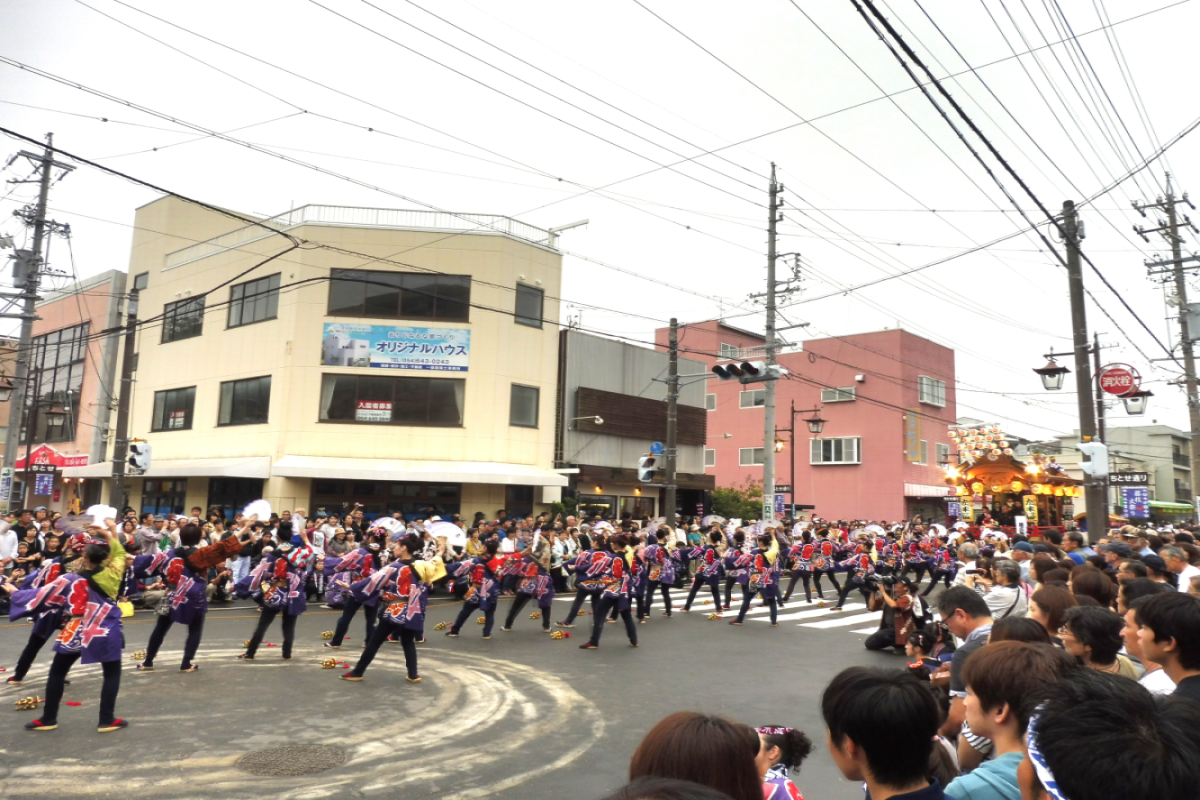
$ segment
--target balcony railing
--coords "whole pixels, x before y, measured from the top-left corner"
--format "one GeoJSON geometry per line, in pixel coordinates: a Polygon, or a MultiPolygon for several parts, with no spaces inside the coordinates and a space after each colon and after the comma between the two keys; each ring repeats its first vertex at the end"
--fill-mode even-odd
{"type": "Polygon", "coordinates": [[[1181,467],[1190,468],[1191,464],[1191,459],[1187,454],[1175,453],[1172,458],[1174,464],[1181,467]]]}

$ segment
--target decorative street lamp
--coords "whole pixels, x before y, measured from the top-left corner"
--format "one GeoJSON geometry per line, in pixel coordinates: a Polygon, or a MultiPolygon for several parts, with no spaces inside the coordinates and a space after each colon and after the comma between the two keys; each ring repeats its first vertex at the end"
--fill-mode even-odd
{"type": "Polygon", "coordinates": [[[7,402],[10,400],[15,387],[9,379],[0,379],[0,403],[7,402]]]}
{"type": "Polygon", "coordinates": [[[1142,390],[1130,393],[1121,397],[1123,403],[1127,414],[1133,416],[1139,416],[1144,415],[1149,397],[1153,396],[1153,393],[1147,390],[1142,390]]]}
{"type": "Polygon", "coordinates": [[[810,432],[818,435],[822,433],[824,425],[826,421],[822,419],[818,415],[806,420],[806,423],[810,432]]]}
{"type": "Polygon", "coordinates": [[[1071,371],[1067,368],[1059,365],[1051,358],[1044,368],[1035,368],[1033,371],[1040,375],[1045,389],[1052,391],[1059,390],[1062,388],[1065,375],[1071,371]]]}

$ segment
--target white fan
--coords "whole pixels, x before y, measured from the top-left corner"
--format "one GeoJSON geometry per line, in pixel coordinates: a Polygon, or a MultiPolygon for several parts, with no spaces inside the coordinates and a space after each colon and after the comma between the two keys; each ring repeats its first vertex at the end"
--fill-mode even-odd
{"type": "Polygon", "coordinates": [[[864,529],[865,531],[879,535],[885,535],[886,531],[878,524],[869,524],[864,529]]]}
{"type": "Polygon", "coordinates": [[[404,532],[405,526],[403,522],[392,517],[388,516],[383,516],[378,518],[371,523],[371,527],[376,527],[385,529],[390,533],[404,532]]]}
{"type": "Polygon", "coordinates": [[[118,518],[118,514],[117,509],[111,506],[103,505],[98,504],[90,507],[86,510],[85,514],[92,517],[94,525],[103,526],[106,520],[111,519],[115,522],[118,518]]]}
{"type": "Polygon", "coordinates": [[[438,537],[445,537],[449,546],[464,546],[467,538],[465,532],[455,524],[445,521],[440,521],[426,525],[426,531],[436,539],[438,537]]]}
{"type": "Polygon", "coordinates": [[[934,530],[937,536],[940,537],[947,535],[947,529],[943,525],[936,523],[931,523],[930,528],[934,530]]]}
{"type": "Polygon", "coordinates": [[[265,521],[269,519],[272,513],[272,509],[270,503],[262,499],[258,499],[248,504],[243,511],[243,516],[248,518],[254,516],[259,520],[265,521]]]}

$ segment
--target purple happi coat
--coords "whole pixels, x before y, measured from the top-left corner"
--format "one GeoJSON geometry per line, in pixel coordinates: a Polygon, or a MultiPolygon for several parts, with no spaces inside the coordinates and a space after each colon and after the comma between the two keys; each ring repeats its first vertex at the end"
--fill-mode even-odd
{"type": "Polygon", "coordinates": [[[307,572],[312,563],[313,553],[311,546],[291,547],[285,554],[277,551],[264,556],[257,567],[245,578],[238,582],[235,590],[239,597],[250,597],[267,609],[276,609],[294,617],[306,612],[307,606],[304,589],[307,572]]]}
{"type": "MultiPolygon", "coordinates": [[[[10,612],[11,619],[15,620],[16,598],[21,591],[38,589],[53,581],[63,573],[63,566],[59,557],[45,564],[38,570],[25,577],[19,590],[13,595],[12,608],[10,612]]],[[[48,639],[60,626],[64,609],[60,606],[48,606],[31,615],[34,620],[33,635],[48,639]]]]}
{"type": "Polygon", "coordinates": [[[409,630],[423,631],[425,615],[434,568],[433,563],[413,559],[413,561],[394,561],[369,580],[373,581],[378,578],[383,600],[385,604],[381,615],[382,619],[409,630]]]}
{"type": "Polygon", "coordinates": [[[19,590],[13,594],[10,619],[14,620],[48,611],[56,611],[66,618],[66,624],[58,635],[53,647],[54,653],[81,654],[83,664],[104,663],[120,660],[123,643],[121,612],[115,600],[92,589],[85,578],[77,574],[60,575],[37,588],[19,590]]]}
{"type": "Polygon", "coordinates": [[[207,614],[208,606],[205,576],[197,574],[183,558],[176,556],[174,548],[166,551],[133,558],[135,576],[142,577],[157,575],[171,588],[166,597],[170,605],[171,622],[189,625],[198,617],[207,614]]]}
{"type": "MultiPolygon", "coordinates": [[[[343,605],[349,592],[341,584],[349,586],[374,573],[377,565],[376,552],[366,547],[360,547],[340,558],[326,557],[323,570],[327,580],[326,600],[329,605],[337,607],[343,605]]],[[[365,605],[376,605],[377,596],[365,605]]]]}
{"type": "Polygon", "coordinates": [[[500,581],[497,573],[502,562],[499,558],[489,561],[482,556],[465,560],[454,565],[450,571],[455,580],[467,582],[468,587],[463,600],[464,604],[477,606],[481,610],[485,611],[493,609],[497,606],[500,589],[500,581]]]}
{"type": "Polygon", "coordinates": [[[666,547],[655,543],[647,545],[644,552],[644,557],[647,568],[649,581],[670,584],[675,583],[676,567],[676,560],[666,547]]]}

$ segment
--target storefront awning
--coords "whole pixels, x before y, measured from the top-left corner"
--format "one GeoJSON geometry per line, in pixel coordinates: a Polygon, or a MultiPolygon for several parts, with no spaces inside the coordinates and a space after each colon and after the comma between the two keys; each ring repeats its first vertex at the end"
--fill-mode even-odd
{"type": "Polygon", "coordinates": [[[273,465],[271,473],[276,476],[298,478],[370,480],[414,480],[428,482],[453,482],[503,485],[568,486],[568,476],[535,466],[492,462],[373,459],[286,455],[273,465]]]}
{"type": "MultiPolygon", "coordinates": [[[[271,464],[269,456],[258,457],[158,460],[152,460],[150,470],[141,477],[149,478],[204,477],[227,477],[265,479],[271,476],[271,464]]],[[[86,466],[62,468],[63,476],[69,478],[106,478],[112,476],[112,462],[102,462],[86,466]]]]}
{"type": "Polygon", "coordinates": [[[950,486],[926,485],[910,483],[904,483],[904,497],[945,497],[954,494],[953,490],[950,486]]]}
{"type": "Polygon", "coordinates": [[[1148,503],[1152,509],[1166,512],[1183,513],[1191,513],[1194,509],[1193,504],[1159,501],[1153,500],[1148,503]]]}

